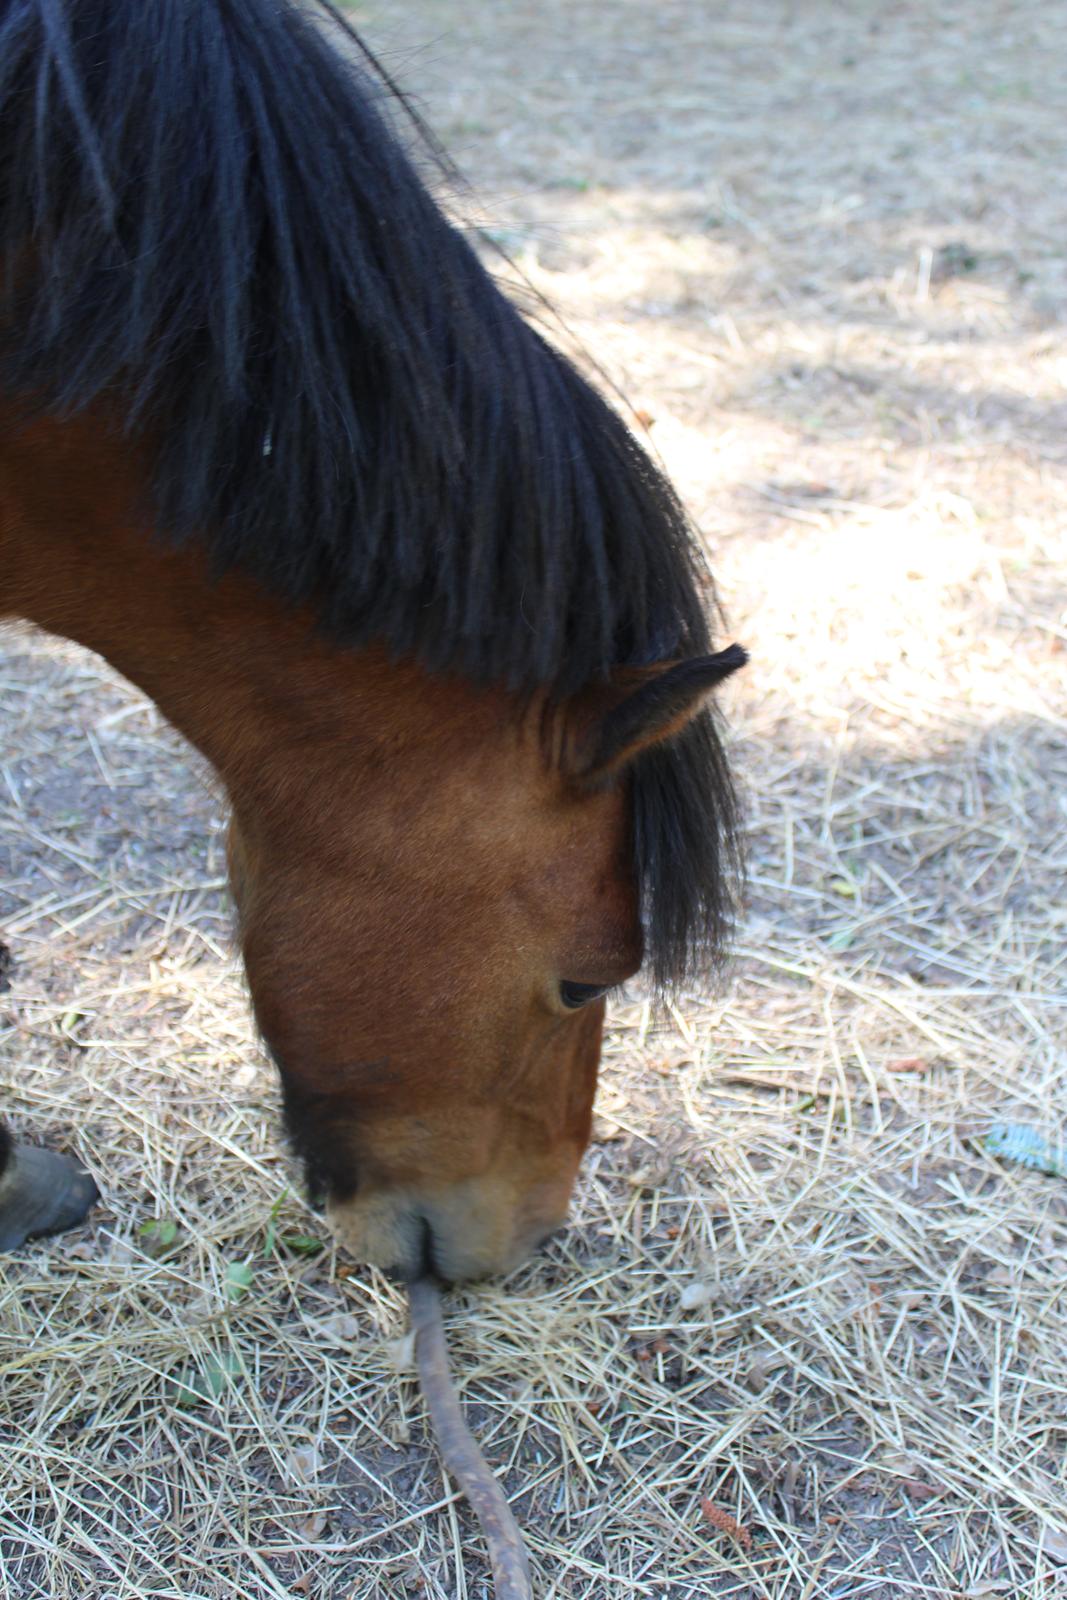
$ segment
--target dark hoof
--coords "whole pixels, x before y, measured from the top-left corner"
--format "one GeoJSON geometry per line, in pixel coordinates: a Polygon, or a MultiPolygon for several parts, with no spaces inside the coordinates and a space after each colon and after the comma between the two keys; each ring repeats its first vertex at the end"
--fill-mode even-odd
{"type": "Polygon", "coordinates": [[[69,1229],[81,1223],[100,1195],[94,1180],[70,1158],[47,1149],[30,1146],[15,1146],[0,1180],[0,1253],[15,1250],[28,1239],[69,1229]]]}

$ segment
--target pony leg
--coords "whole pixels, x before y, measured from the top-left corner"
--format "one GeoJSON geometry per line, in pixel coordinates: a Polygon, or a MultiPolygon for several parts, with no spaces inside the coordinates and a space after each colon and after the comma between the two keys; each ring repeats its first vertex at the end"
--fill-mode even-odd
{"type": "Polygon", "coordinates": [[[62,1231],[81,1223],[98,1197],[98,1190],[92,1178],[70,1158],[43,1148],[14,1144],[8,1131],[0,1123],[0,1253],[15,1250],[29,1238],[62,1231]]]}

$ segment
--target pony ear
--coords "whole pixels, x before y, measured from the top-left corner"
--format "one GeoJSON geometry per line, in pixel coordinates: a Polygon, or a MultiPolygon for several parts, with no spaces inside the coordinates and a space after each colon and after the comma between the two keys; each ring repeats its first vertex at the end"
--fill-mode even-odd
{"type": "Polygon", "coordinates": [[[608,781],[626,768],[641,752],[678,734],[698,713],[708,696],[723,680],[747,662],[747,652],[736,643],[716,654],[624,672],[610,688],[596,693],[571,742],[567,765],[571,776],[583,785],[595,785],[608,781]]]}

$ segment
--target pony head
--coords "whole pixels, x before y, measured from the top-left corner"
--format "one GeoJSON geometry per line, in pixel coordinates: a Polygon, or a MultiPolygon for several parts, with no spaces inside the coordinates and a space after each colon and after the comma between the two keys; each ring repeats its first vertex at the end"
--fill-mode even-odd
{"type": "MultiPolygon", "coordinates": [[[[428,1267],[453,1280],[508,1269],[561,1223],[590,1126],[606,994],[637,972],[644,954],[630,795],[633,765],[682,731],[713,687],[745,659],[736,647],[714,656],[627,671],[560,706],[536,699],[518,710],[512,697],[388,664],[372,652],[340,693],[354,657],[331,654],[343,724],[289,752],[279,737],[270,767],[270,796],[258,791],[237,806],[230,848],[245,959],[259,1025],[281,1069],[288,1128],[339,1238],[358,1258],[414,1275],[428,1267]]],[[[321,719],[326,688],[320,667],[314,684],[321,719]]]]}

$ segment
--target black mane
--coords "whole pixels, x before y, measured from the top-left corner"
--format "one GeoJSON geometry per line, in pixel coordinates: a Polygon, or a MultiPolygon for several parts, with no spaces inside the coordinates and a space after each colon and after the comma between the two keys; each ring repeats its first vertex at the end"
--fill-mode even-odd
{"type": "MultiPolygon", "coordinates": [[[[327,0],[301,7],[289,0],[0,0],[0,378],[6,391],[62,415],[104,397],[154,441],[153,518],[170,538],[206,540],[220,571],[236,564],[291,602],[310,601],[332,635],[352,645],[378,636],[436,669],[566,695],[603,677],[613,665],[708,650],[694,542],[675,493],[610,407],[499,291],[462,235],[441,214],[385,117],[391,86],[327,0]]],[[[705,716],[672,746],[644,758],[634,779],[635,835],[653,970],[665,983],[717,949],[727,909],[732,823],[730,782],[711,720],[705,716]]]]}

